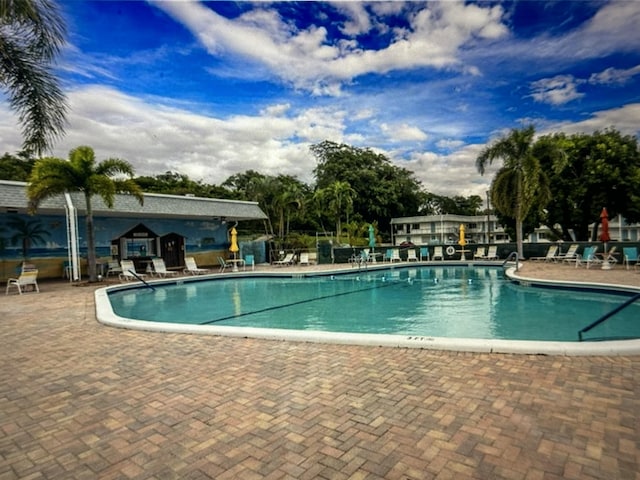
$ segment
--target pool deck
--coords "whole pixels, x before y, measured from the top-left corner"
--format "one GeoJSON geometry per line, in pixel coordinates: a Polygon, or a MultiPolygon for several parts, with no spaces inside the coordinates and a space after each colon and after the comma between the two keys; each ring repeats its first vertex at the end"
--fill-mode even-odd
{"type": "MultiPolygon", "coordinates": [[[[107,327],[96,322],[93,294],[98,285],[71,286],[65,281],[40,282],[41,294],[0,295],[0,333],[3,348],[0,369],[0,479],[404,479],[640,479],[640,356],[578,357],[446,352],[412,349],[333,345],[137,331],[107,327]]],[[[576,269],[572,266],[526,263],[521,273],[531,277],[640,286],[640,272],[631,270],[576,269]]],[[[301,272],[322,267],[277,267],[277,271],[301,272]]]]}

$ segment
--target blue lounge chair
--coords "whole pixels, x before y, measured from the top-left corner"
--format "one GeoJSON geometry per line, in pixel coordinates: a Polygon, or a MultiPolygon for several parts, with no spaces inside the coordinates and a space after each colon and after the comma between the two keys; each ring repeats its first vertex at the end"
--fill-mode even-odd
{"type": "Polygon", "coordinates": [[[623,247],[623,257],[624,255],[623,261],[628,271],[630,262],[634,262],[634,268],[637,268],[640,259],[637,247],[623,247]]]}

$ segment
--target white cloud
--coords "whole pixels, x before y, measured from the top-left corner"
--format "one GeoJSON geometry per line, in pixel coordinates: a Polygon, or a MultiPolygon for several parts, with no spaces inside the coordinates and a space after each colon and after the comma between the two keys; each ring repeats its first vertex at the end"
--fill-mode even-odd
{"type": "Polygon", "coordinates": [[[589,79],[589,83],[594,84],[623,84],[630,80],[635,76],[640,74],[640,65],[627,69],[608,68],[601,72],[592,74],[589,79]]]}
{"type": "Polygon", "coordinates": [[[427,134],[420,129],[414,126],[412,126],[406,123],[390,125],[386,123],[379,124],[381,130],[392,142],[419,142],[428,139],[427,134]]]}
{"type": "Polygon", "coordinates": [[[188,28],[212,55],[237,54],[256,65],[267,67],[272,74],[296,86],[323,95],[339,95],[341,84],[363,74],[424,67],[444,68],[455,67],[462,71],[477,72],[477,67],[462,65],[458,52],[465,44],[483,39],[494,39],[505,35],[508,31],[502,22],[503,9],[499,6],[485,7],[457,2],[430,2],[410,17],[410,30],[398,31],[388,47],[375,50],[366,50],[353,41],[350,36],[369,31],[374,25],[363,3],[356,2],[336,4],[336,8],[349,15],[350,20],[343,27],[348,37],[332,41],[328,38],[326,29],[320,25],[314,25],[304,30],[298,30],[291,24],[285,23],[276,12],[263,5],[234,19],[227,19],[197,2],[154,2],[155,7],[161,9],[188,28]]]}
{"type": "Polygon", "coordinates": [[[543,103],[548,103],[554,105],[562,105],[585,95],[577,91],[576,80],[572,75],[558,75],[552,78],[547,78],[532,82],[530,86],[532,91],[531,96],[537,101],[543,103]]]}
{"type": "Polygon", "coordinates": [[[579,133],[591,134],[597,130],[602,130],[612,127],[626,135],[632,135],[636,136],[640,135],[640,126],[637,121],[640,117],[640,103],[635,103],[616,108],[594,112],[590,118],[577,122],[559,122],[554,124],[550,124],[546,127],[544,132],[539,132],[540,134],[551,133],[561,131],[568,134],[579,133]]]}

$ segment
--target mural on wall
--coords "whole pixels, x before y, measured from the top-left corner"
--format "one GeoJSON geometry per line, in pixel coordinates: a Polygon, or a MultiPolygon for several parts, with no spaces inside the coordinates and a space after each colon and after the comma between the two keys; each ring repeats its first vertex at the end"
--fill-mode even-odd
{"type": "MultiPolygon", "coordinates": [[[[228,248],[227,225],[210,220],[129,218],[103,217],[94,217],[97,251],[97,255],[101,257],[111,256],[111,244],[113,239],[141,223],[161,236],[175,232],[185,237],[185,251],[194,253],[228,248]]],[[[9,213],[0,217],[0,256],[6,259],[48,257],[64,257],[68,256],[66,221],[65,216],[52,216],[42,215],[32,216],[15,213],[9,213]]],[[[86,255],[86,235],[85,220],[83,216],[78,216],[79,239],[81,255],[86,255]]]]}

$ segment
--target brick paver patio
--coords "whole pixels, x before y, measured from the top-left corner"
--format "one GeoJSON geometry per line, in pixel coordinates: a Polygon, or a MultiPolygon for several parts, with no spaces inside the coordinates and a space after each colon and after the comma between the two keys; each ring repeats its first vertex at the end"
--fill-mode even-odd
{"type": "Polygon", "coordinates": [[[556,357],[458,353],[297,343],[130,331],[104,327],[95,321],[92,287],[78,287],[43,283],[40,294],[0,296],[0,337],[2,344],[0,371],[0,479],[380,479],[640,479],[640,357],[556,357]]]}

